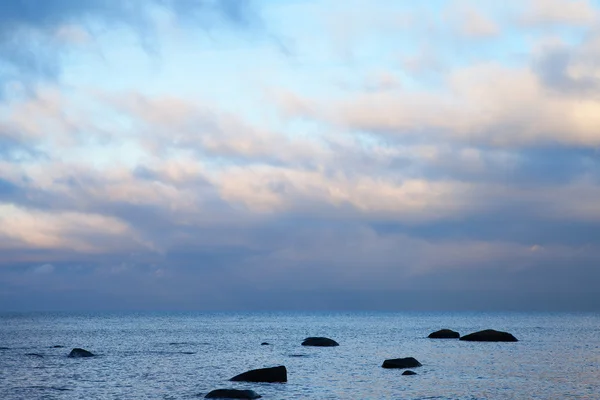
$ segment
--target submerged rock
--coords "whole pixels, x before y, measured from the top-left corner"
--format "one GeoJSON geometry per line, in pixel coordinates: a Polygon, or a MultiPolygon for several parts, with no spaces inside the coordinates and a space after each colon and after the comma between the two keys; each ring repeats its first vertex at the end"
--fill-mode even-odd
{"type": "Polygon", "coordinates": [[[448,329],[442,329],[428,335],[428,338],[437,339],[456,339],[460,338],[460,334],[458,332],[448,329]]]}
{"type": "Polygon", "coordinates": [[[37,353],[27,353],[24,355],[28,356],[41,358],[45,357],[41,354],[37,353]]]}
{"type": "Polygon", "coordinates": [[[94,354],[84,349],[79,348],[75,348],[73,349],[72,349],[68,356],[69,357],[75,358],[84,357],[91,357],[95,356],[94,354]]]}
{"type": "Polygon", "coordinates": [[[1,347],[0,345],[0,350],[10,350],[10,348],[8,347],[1,347]]]}
{"type": "Polygon", "coordinates": [[[309,337],[303,340],[302,344],[303,346],[307,346],[328,347],[339,346],[339,344],[334,340],[329,338],[323,337],[309,337]]]}
{"type": "Polygon", "coordinates": [[[216,398],[239,399],[255,399],[263,397],[252,390],[225,389],[217,389],[208,393],[204,398],[216,398]]]}
{"type": "Polygon", "coordinates": [[[285,366],[280,366],[276,367],[257,369],[251,370],[238,375],[230,379],[230,381],[260,382],[274,383],[277,382],[287,382],[287,370],[285,366]]]}
{"type": "Polygon", "coordinates": [[[52,348],[64,348],[64,346],[60,345],[56,345],[52,346],[52,348]]]}
{"type": "Polygon", "coordinates": [[[396,368],[400,369],[405,368],[413,368],[422,366],[422,364],[413,357],[406,357],[408,358],[389,359],[385,360],[382,365],[383,368],[396,368]]]}
{"type": "Polygon", "coordinates": [[[403,372],[402,375],[417,375],[417,373],[413,371],[409,370],[407,370],[403,372]]]}
{"type": "Polygon", "coordinates": [[[265,346],[266,345],[270,345],[270,343],[266,342],[262,342],[261,345],[265,346]]]}
{"type": "Polygon", "coordinates": [[[511,334],[507,332],[497,331],[492,329],[489,329],[477,332],[476,332],[460,337],[460,340],[465,341],[491,342],[516,342],[519,340],[511,334]]]}

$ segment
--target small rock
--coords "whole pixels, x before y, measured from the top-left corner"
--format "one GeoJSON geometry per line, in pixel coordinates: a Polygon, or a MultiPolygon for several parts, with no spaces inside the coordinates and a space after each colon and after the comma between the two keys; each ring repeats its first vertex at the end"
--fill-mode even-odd
{"type": "Polygon", "coordinates": [[[230,379],[230,381],[260,382],[274,383],[277,382],[287,382],[287,370],[285,366],[279,366],[275,367],[258,369],[251,370],[244,373],[238,375],[230,379]]]}
{"type": "Polygon", "coordinates": [[[385,360],[382,365],[383,368],[400,368],[398,369],[407,368],[413,368],[422,366],[422,364],[413,357],[406,357],[408,358],[389,359],[385,360]]]}
{"type": "Polygon", "coordinates": [[[437,339],[456,339],[460,338],[460,334],[458,332],[448,329],[442,329],[432,333],[428,336],[428,338],[437,339]]]}
{"type": "Polygon", "coordinates": [[[0,350],[8,350],[11,348],[5,347],[0,347],[0,350]]]}
{"type": "Polygon", "coordinates": [[[60,345],[56,345],[52,346],[52,348],[64,348],[64,346],[60,345]]]}
{"type": "Polygon", "coordinates": [[[24,355],[28,356],[41,358],[45,357],[41,354],[37,353],[27,353],[24,355]]]}
{"type": "Polygon", "coordinates": [[[409,370],[407,370],[403,372],[402,375],[417,375],[417,373],[413,371],[409,370]]]}
{"type": "Polygon", "coordinates": [[[476,332],[460,337],[460,341],[466,341],[489,342],[517,342],[518,340],[512,334],[505,332],[490,329],[476,332]]]}
{"type": "Polygon", "coordinates": [[[303,346],[307,346],[328,347],[339,346],[339,345],[336,341],[329,338],[323,337],[309,337],[303,340],[302,344],[303,346]]]}
{"type": "Polygon", "coordinates": [[[91,357],[95,356],[94,354],[84,349],[79,348],[75,348],[73,349],[72,349],[68,356],[69,357],[75,358],[84,357],[91,357]]]}
{"type": "Polygon", "coordinates": [[[269,345],[271,344],[267,342],[263,342],[260,344],[264,346],[265,345],[269,345]]]}
{"type": "Polygon", "coordinates": [[[225,389],[217,389],[208,393],[204,398],[216,398],[239,399],[255,399],[263,397],[252,390],[225,389]]]}

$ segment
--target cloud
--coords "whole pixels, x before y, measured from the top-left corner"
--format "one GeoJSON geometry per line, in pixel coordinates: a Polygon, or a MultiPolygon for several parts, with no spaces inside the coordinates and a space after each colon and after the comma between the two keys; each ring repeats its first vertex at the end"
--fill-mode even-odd
{"type": "Polygon", "coordinates": [[[6,85],[16,81],[29,85],[33,82],[57,79],[61,72],[62,55],[69,50],[69,46],[87,44],[92,36],[101,35],[104,29],[113,29],[117,27],[126,27],[136,33],[141,43],[149,50],[156,47],[152,42],[157,32],[156,14],[161,11],[171,14],[178,23],[200,26],[208,30],[219,28],[241,28],[248,31],[260,28],[260,21],[253,9],[250,1],[234,0],[213,1],[205,0],[155,0],[149,1],[137,0],[126,2],[103,0],[92,0],[81,2],[73,0],[49,0],[39,4],[24,0],[6,0],[0,7],[0,62],[3,72],[0,76],[0,96],[6,89],[6,85]]]}
{"type": "Polygon", "coordinates": [[[49,274],[53,272],[54,270],[54,266],[51,264],[43,264],[33,268],[33,273],[36,274],[40,274],[44,275],[45,274],[49,274]]]}
{"type": "Polygon", "coordinates": [[[600,69],[597,65],[600,61],[600,30],[587,35],[583,42],[576,45],[568,45],[564,43],[556,42],[546,43],[540,46],[534,65],[534,69],[544,84],[552,90],[572,96],[597,99],[600,91],[600,69]]]}
{"type": "Polygon", "coordinates": [[[526,3],[528,6],[522,17],[523,23],[536,26],[557,25],[590,26],[598,21],[599,13],[589,0],[531,0],[526,3]]]}
{"type": "MultiPolygon", "coordinates": [[[[104,252],[108,248],[117,249],[113,246],[121,247],[126,244],[121,241],[125,236],[131,234],[126,224],[113,218],[97,215],[72,212],[48,213],[21,209],[14,206],[3,204],[0,208],[0,218],[1,224],[0,235],[12,241],[18,241],[23,248],[58,249],[69,249],[78,252],[104,252]],[[108,239],[110,243],[101,243],[108,239]]],[[[14,248],[14,244],[9,241],[9,248],[14,248]]],[[[131,241],[128,237],[127,241],[131,245],[131,241]]]]}
{"type": "Polygon", "coordinates": [[[448,77],[443,91],[406,91],[363,93],[325,104],[310,104],[310,100],[302,99],[303,109],[313,113],[312,117],[325,120],[345,128],[395,136],[440,138],[444,140],[455,140],[494,146],[520,146],[544,145],[556,143],[575,146],[594,147],[600,145],[600,137],[596,128],[600,123],[600,103],[594,95],[578,98],[554,95],[543,85],[532,71],[522,68],[509,68],[493,63],[484,63],[454,70],[448,77]]]}
{"type": "Polygon", "coordinates": [[[500,28],[491,18],[484,14],[481,10],[477,8],[476,4],[470,4],[464,3],[451,4],[446,12],[446,17],[450,23],[455,25],[456,29],[460,35],[470,38],[488,38],[496,36],[501,33],[500,28]]]}
{"type": "Polygon", "coordinates": [[[378,2],[344,4],[344,11],[332,3],[193,2],[156,0],[150,2],[47,2],[37,9],[6,2],[0,47],[15,50],[0,55],[6,66],[4,95],[0,107],[0,302],[24,309],[73,307],[238,309],[243,308],[440,308],[440,299],[449,298],[448,308],[468,308],[475,300],[482,309],[533,308],[585,308],[597,292],[600,227],[600,198],[598,34],[578,7],[564,22],[551,22],[548,15],[527,25],[521,21],[522,2],[500,7],[464,2],[453,3],[447,8],[378,2]],[[295,52],[284,55],[271,34],[294,44],[295,52]],[[159,64],[146,61],[154,43],[164,51],[159,64]],[[564,305],[554,299],[573,294],[564,305]],[[7,58],[22,51],[27,59],[7,58]],[[121,40],[104,43],[110,34],[121,40]],[[32,69],[15,67],[30,61],[32,69]]]}

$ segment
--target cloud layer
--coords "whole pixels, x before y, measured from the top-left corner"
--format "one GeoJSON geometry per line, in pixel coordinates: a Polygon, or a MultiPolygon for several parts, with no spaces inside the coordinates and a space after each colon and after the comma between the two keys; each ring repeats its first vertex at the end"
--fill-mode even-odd
{"type": "Polygon", "coordinates": [[[129,309],[508,309],[599,310],[600,209],[600,3],[580,0],[508,2],[503,6],[466,1],[444,3],[443,7],[384,1],[355,2],[345,7],[334,1],[305,2],[156,0],[126,2],[49,0],[40,6],[24,0],[9,0],[0,5],[0,302],[2,309],[124,308],[129,309]]]}

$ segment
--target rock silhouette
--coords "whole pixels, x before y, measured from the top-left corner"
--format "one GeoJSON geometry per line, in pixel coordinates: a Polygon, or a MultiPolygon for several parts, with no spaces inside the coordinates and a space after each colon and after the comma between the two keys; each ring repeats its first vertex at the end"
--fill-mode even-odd
{"type": "Polygon", "coordinates": [[[456,339],[460,338],[460,334],[459,333],[449,329],[442,329],[428,335],[428,338],[437,339],[456,339]]]}
{"type": "Polygon", "coordinates": [[[269,345],[271,344],[267,342],[263,342],[260,344],[264,346],[265,345],[269,345]]]}
{"type": "Polygon", "coordinates": [[[73,349],[72,349],[68,356],[69,357],[74,358],[87,357],[91,357],[95,356],[94,354],[84,349],[79,348],[75,348],[73,349]]]}
{"type": "Polygon", "coordinates": [[[339,343],[332,339],[324,337],[309,337],[303,340],[302,344],[303,346],[307,346],[328,347],[339,346],[339,343]]]}
{"type": "Polygon", "coordinates": [[[234,377],[229,380],[231,381],[259,382],[275,383],[278,382],[287,382],[287,370],[285,366],[279,366],[277,367],[265,368],[252,370],[245,372],[234,377]]]}
{"type": "Polygon", "coordinates": [[[225,389],[217,389],[208,393],[204,398],[216,398],[239,399],[255,399],[263,397],[252,390],[225,389]]]}
{"type": "Polygon", "coordinates": [[[45,357],[41,354],[37,353],[27,353],[24,355],[28,356],[41,358],[45,357]]]}
{"type": "Polygon", "coordinates": [[[476,332],[460,337],[460,341],[467,341],[490,342],[516,342],[519,340],[511,334],[507,332],[498,331],[491,329],[476,332]]]}
{"type": "Polygon", "coordinates": [[[396,368],[400,369],[405,368],[413,368],[422,366],[422,364],[413,357],[406,357],[408,358],[389,359],[385,360],[382,365],[383,368],[396,368]]]}
{"type": "Polygon", "coordinates": [[[416,375],[417,373],[413,371],[409,370],[407,370],[403,372],[402,375],[416,375]]]}

